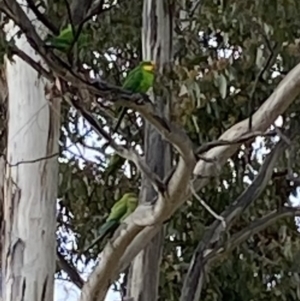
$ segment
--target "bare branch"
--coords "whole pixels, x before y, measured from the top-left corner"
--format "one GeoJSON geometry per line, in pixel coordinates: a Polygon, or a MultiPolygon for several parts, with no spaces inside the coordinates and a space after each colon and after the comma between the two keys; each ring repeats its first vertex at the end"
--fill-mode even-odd
{"type": "Polygon", "coordinates": [[[41,23],[56,35],[59,34],[59,30],[47,17],[47,16],[40,12],[38,8],[35,4],[33,0],[26,0],[29,8],[31,9],[41,23]]]}
{"type": "Polygon", "coordinates": [[[136,151],[132,149],[128,149],[125,147],[117,144],[105,130],[104,130],[95,117],[82,106],[79,103],[68,97],[64,96],[65,100],[72,106],[77,109],[80,113],[89,123],[97,134],[98,134],[107,140],[109,144],[116,152],[118,154],[126,159],[130,160],[130,161],[134,162],[137,167],[150,181],[156,191],[160,193],[165,194],[166,188],[164,184],[155,173],[152,172],[149,167],[142,158],[138,155],[136,151]]]}
{"type": "Polygon", "coordinates": [[[211,208],[210,206],[206,204],[206,202],[202,200],[196,192],[194,188],[193,189],[193,184],[191,183],[190,187],[192,194],[200,203],[212,216],[221,222],[225,230],[226,226],[225,218],[219,215],[215,212],[211,208]]]}
{"type": "MultiPolygon", "coordinates": [[[[279,135],[278,131],[276,130],[272,130],[274,131],[264,132],[259,131],[251,132],[247,133],[235,139],[229,140],[221,140],[221,139],[214,141],[209,142],[199,147],[196,151],[196,155],[199,155],[204,153],[208,151],[213,148],[220,146],[237,145],[241,145],[241,144],[249,141],[260,136],[263,137],[273,137],[279,135]]],[[[202,160],[211,160],[213,159],[208,159],[204,158],[199,158],[202,160]]]]}
{"type": "Polygon", "coordinates": [[[42,66],[39,62],[37,62],[34,60],[24,52],[15,46],[12,46],[11,49],[12,54],[15,54],[25,62],[27,63],[33,68],[40,74],[46,78],[50,80],[53,80],[54,78],[51,72],[48,71],[44,68],[42,66]]]}
{"type": "Polygon", "coordinates": [[[172,144],[183,158],[186,163],[190,160],[194,161],[194,156],[192,152],[193,147],[190,140],[182,129],[175,125],[171,124],[157,113],[155,107],[146,95],[135,93],[125,90],[120,87],[107,83],[101,80],[87,81],[84,74],[74,71],[70,65],[57,56],[49,49],[47,49],[28,18],[16,0],[0,0],[0,9],[19,26],[27,38],[29,43],[38,53],[49,67],[59,78],[72,83],[74,87],[79,87],[88,91],[94,96],[103,98],[111,101],[117,105],[125,106],[137,111],[150,123],[156,128],[163,138],[172,144]]]}
{"type": "Polygon", "coordinates": [[[217,246],[212,250],[205,255],[204,259],[204,263],[208,262],[212,262],[218,259],[219,256],[232,251],[236,247],[246,240],[251,236],[265,229],[269,226],[273,224],[278,220],[282,218],[292,217],[292,218],[300,216],[300,207],[293,208],[295,207],[283,207],[277,211],[275,210],[262,218],[258,219],[251,223],[246,227],[242,230],[235,234],[221,246],[217,246]]]}
{"type": "MultiPolygon", "coordinates": [[[[300,63],[289,73],[274,92],[253,116],[253,130],[263,132],[273,123],[277,116],[284,112],[300,92],[300,63]]],[[[114,279],[117,277],[119,272],[123,270],[139,252],[151,239],[159,231],[161,224],[157,224],[138,231],[136,236],[131,240],[121,258],[118,262],[118,266],[113,272],[108,274],[114,279]]],[[[235,153],[240,145],[223,145],[215,148],[205,154],[205,157],[211,159],[216,158],[219,165],[224,165],[228,158],[235,153]]],[[[223,134],[220,138],[220,140],[232,141],[244,136],[248,129],[248,121],[247,119],[234,126],[223,134]]],[[[180,159],[177,168],[170,181],[169,187],[176,187],[177,184],[182,188],[181,182],[188,174],[183,163],[180,159]]],[[[212,164],[200,160],[194,170],[194,174],[209,177],[213,175],[215,171],[212,164]]],[[[207,179],[195,179],[196,190],[201,189],[207,183],[207,179]]],[[[107,271],[105,266],[98,266],[95,271],[101,275],[107,271]]],[[[186,190],[183,194],[177,193],[182,197],[180,204],[191,195],[186,190]]],[[[106,259],[115,260],[120,258],[113,256],[115,254],[110,254],[109,258],[103,255],[106,259]]],[[[174,206],[170,213],[171,215],[178,207],[174,206]]],[[[89,299],[83,299],[80,301],[85,301],[89,299]]],[[[97,282],[93,282],[95,286],[97,282]]],[[[135,213],[137,214],[137,209],[135,213]]]]}
{"type": "MultiPolygon", "coordinates": [[[[222,243],[221,234],[224,230],[221,221],[216,220],[204,234],[202,239],[195,250],[190,265],[188,272],[185,278],[184,284],[180,301],[195,300],[199,300],[204,278],[204,274],[208,268],[204,260],[206,255],[211,252],[212,246],[216,243],[222,243]]],[[[268,155],[253,182],[248,187],[232,204],[232,205],[221,214],[225,221],[228,229],[239,216],[243,212],[259,197],[272,177],[274,167],[282,153],[287,149],[290,144],[286,139],[281,139],[272,152],[268,155]]],[[[290,139],[294,139],[297,133],[293,127],[289,132],[293,131],[290,139]]]]}
{"type": "MultiPolygon", "coordinates": [[[[274,122],[279,115],[283,113],[300,93],[300,63],[292,69],[280,83],[273,93],[271,95],[252,116],[252,129],[254,132],[258,131],[263,132],[267,130],[270,125],[274,122]]],[[[210,159],[217,158],[219,166],[223,166],[226,162],[239,148],[240,144],[234,145],[225,145],[213,148],[205,154],[205,157],[210,159]]],[[[205,186],[208,180],[215,172],[213,164],[208,164],[202,160],[199,160],[194,171],[195,175],[201,176],[201,178],[196,179],[194,185],[195,189],[198,190],[205,186]]],[[[234,125],[223,134],[221,136],[218,140],[235,141],[247,133],[248,131],[249,120],[248,118],[234,125]]]]}
{"type": "Polygon", "coordinates": [[[77,270],[71,263],[67,262],[67,261],[59,251],[57,251],[57,263],[60,268],[68,275],[70,279],[77,287],[81,289],[83,287],[84,283],[84,281],[79,274],[77,270]]]}

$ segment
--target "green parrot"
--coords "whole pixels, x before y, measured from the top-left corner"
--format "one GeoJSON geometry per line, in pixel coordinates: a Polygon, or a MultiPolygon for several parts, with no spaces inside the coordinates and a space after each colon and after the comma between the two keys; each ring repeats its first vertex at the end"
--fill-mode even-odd
{"type": "MultiPolygon", "coordinates": [[[[45,41],[47,46],[50,46],[64,52],[67,52],[71,46],[74,39],[73,29],[71,24],[68,24],[66,28],[62,29],[59,35],[60,36],[48,36],[45,41]]],[[[88,44],[88,39],[87,35],[80,33],[80,34],[77,41],[79,49],[88,44]]]]}
{"type": "Polygon", "coordinates": [[[101,227],[99,231],[99,236],[87,247],[83,253],[90,249],[100,241],[108,234],[112,235],[114,231],[115,231],[122,221],[126,219],[136,208],[138,204],[138,198],[136,194],[134,193],[125,193],[119,201],[117,201],[111,209],[111,211],[106,221],[101,227]]]}
{"type": "MultiPolygon", "coordinates": [[[[139,65],[130,72],[126,78],[122,86],[125,89],[130,91],[134,93],[145,93],[153,86],[154,76],[155,65],[153,62],[149,61],[142,61],[139,65]]],[[[127,109],[126,107],[122,108],[119,116],[118,121],[114,129],[113,133],[115,133],[118,129],[126,113],[127,109]]]]}

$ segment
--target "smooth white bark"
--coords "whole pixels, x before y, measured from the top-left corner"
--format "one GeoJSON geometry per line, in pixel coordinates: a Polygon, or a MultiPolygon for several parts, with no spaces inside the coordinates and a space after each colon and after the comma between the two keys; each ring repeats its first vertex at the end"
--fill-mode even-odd
{"type": "MultiPolygon", "coordinates": [[[[29,65],[14,56],[14,62],[6,61],[6,71],[9,95],[8,145],[4,197],[4,243],[2,256],[3,268],[3,282],[4,294],[3,301],[32,301],[53,300],[53,295],[56,247],[55,233],[56,229],[56,207],[58,167],[57,156],[46,159],[44,158],[58,152],[58,145],[60,118],[60,103],[56,100],[50,105],[45,96],[46,83],[29,65]]],[[[16,39],[16,45],[34,59],[40,60],[31,48],[24,37],[16,39]]],[[[8,36],[12,34],[17,30],[12,23],[7,29],[8,36]]]]}

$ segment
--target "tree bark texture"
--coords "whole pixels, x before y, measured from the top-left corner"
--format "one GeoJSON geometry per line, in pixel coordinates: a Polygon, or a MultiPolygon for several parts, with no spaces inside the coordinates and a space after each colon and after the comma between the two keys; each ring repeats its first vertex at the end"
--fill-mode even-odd
{"type": "MultiPolygon", "coordinates": [[[[6,78],[6,73],[5,66],[0,67],[0,130],[0,154],[1,152],[0,159],[0,229],[2,229],[3,214],[4,194],[5,172],[5,168],[6,164],[5,159],[3,155],[6,151],[7,141],[7,118],[6,120],[7,115],[8,95],[8,90],[6,78]]],[[[0,257],[0,267],[1,265],[0,273],[0,299],[1,301],[3,296],[2,287],[2,262],[0,257]]],[[[2,255],[2,241],[0,241],[0,252],[2,255]]]]}
{"type": "MultiPolygon", "coordinates": [[[[144,0],[143,15],[143,29],[142,33],[143,49],[143,60],[150,60],[155,61],[158,66],[163,66],[172,60],[172,45],[173,23],[172,6],[170,1],[154,0],[144,0]]],[[[129,295],[135,301],[153,301],[158,300],[159,276],[161,259],[164,237],[164,229],[162,229],[151,241],[144,250],[139,253],[133,262],[131,271],[129,295]]],[[[162,140],[161,136],[152,125],[146,122],[145,127],[145,140],[144,145],[146,161],[149,167],[158,175],[163,179],[171,167],[171,149],[169,144],[162,140]]],[[[151,202],[156,194],[151,184],[145,177],[142,182],[141,197],[141,202],[151,202]]],[[[154,97],[158,109],[161,114],[168,118],[169,116],[169,110],[170,98],[168,94],[161,97],[154,97]]]]}
{"type": "MultiPolygon", "coordinates": [[[[58,171],[57,155],[60,121],[60,105],[58,101],[47,101],[45,95],[46,87],[50,85],[40,77],[34,69],[15,56],[13,62],[6,61],[6,75],[8,87],[8,111],[9,115],[4,196],[4,217],[2,231],[3,252],[2,250],[3,286],[4,292],[3,301],[36,301],[53,300],[53,295],[56,249],[56,206],[58,171]]],[[[36,61],[40,60],[23,36],[16,38],[16,45],[36,61]]],[[[18,30],[11,22],[7,30],[8,37],[12,35],[18,30]]],[[[35,17],[26,12],[32,20],[35,17]]],[[[42,29],[36,28],[42,36],[42,29]]],[[[26,3],[21,3],[24,8],[26,3]]]]}

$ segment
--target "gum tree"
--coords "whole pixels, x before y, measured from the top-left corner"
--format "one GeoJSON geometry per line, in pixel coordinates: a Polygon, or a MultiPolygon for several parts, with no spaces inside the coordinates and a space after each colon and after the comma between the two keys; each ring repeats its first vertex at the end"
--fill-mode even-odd
{"type": "MultiPolygon", "coordinates": [[[[297,229],[294,219],[300,212],[290,204],[290,194],[296,195],[298,182],[298,97],[299,93],[298,36],[299,4],[295,1],[264,2],[168,1],[146,0],[142,3],[133,1],[72,1],[69,6],[65,1],[50,1],[47,5],[28,0],[26,4],[53,36],[71,22],[77,38],[66,54],[49,47],[17,2],[0,0],[0,11],[7,20],[13,20],[40,59],[33,58],[11,40],[1,40],[2,52],[7,54],[8,59],[17,58],[34,69],[52,84],[44,91],[50,100],[58,99],[62,102],[61,119],[57,228],[73,235],[76,245],[72,248],[64,248],[66,237],[58,232],[57,268],[58,278],[63,270],[72,282],[81,289],[81,300],[103,300],[111,284],[118,280],[121,273],[125,275],[119,287],[122,296],[136,300],[200,300],[231,299],[236,300],[285,298],[289,300],[298,298],[298,272],[294,264],[298,257],[297,229]],[[95,238],[114,201],[129,190],[139,192],[140,203],[136,211],[123,222],[108,242],[82,253],[95,238]],[[148,96],[131,93],[120,88],[126,74],[142,60],[153,59],[158,67],[154,87],[148,96]],[[121,128],[117,136],[111,134],[117,118],[117,106],[125,106],[132,110],[125,122],[130,131],[121,128]],[[79,260],[86,264],[100,257],[87,281],[83,281],[75,267],[79,260]],[[84,45],[79,43],[79,36],[86,37],[84,45]],[[92,151],[88,158],[82,149],[92,151]],[[274,122],[280,117],[281,126],[274,122]]],[[[9,147],[3,158],[8,158],[9,147]]]]}

